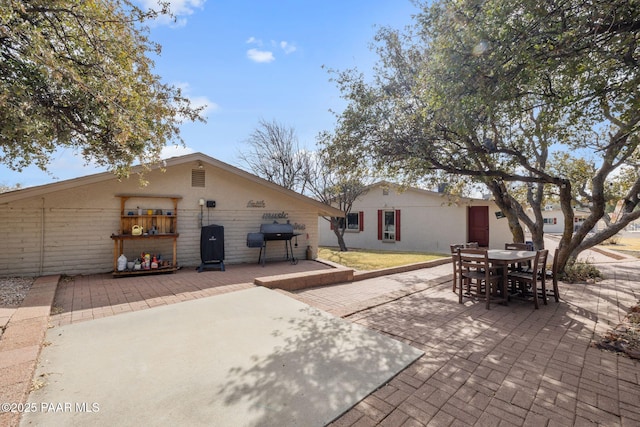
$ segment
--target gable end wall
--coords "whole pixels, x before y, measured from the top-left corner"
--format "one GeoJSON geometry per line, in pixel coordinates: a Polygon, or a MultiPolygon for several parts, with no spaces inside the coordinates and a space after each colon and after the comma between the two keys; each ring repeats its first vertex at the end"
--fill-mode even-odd
{"type": "MultiPolygon", "coordinates": [[[[177,259],[180,266],[190,268],[200,265],[200,225],[218,224],[225,228],[225,263],[258,263],[259,249],[246,247],[246,235],[250,232],[259,232],[260,224],[274,222],[263,218],[264,213],[287,212],[289,221],[306,226],[297,239],[298,245],[294,249],[294,257],[304,259],[308,245],[312,247],[313,257],[317,252],[317,208],[300,200],[212,166],[205,165],[206,183],[204,188],[191,188],[191,171],[194,165],[186,164],[172,167],[165,172],[155,171],[148,173],[150,184],[144,188],[138,187],[137,177],[121,183],[115,179],[46,193],[40,196],[0,205],[0,236],[6,249],[0,252],[0,276],[22,275],[31,276],[54,274],[87,274],[111,272],[113,268],[114,241],[109,237],[120,230],[120,199],[117,194],[165,195],[182,197],[178,204],[178,222],[177,259]],[[202,220],[198,200],[202,198],[216,201],[216,208],[203,208],[202,220]],[[250,200],[264,200],[266,206],[257,208],[247,206],[250,200]]],[[[133,259],[143,251],[162,254],[164,258],[170,258],[172,239],[125,241],[124,252],[128,259],[133,259]]],[[[164,199],[131,199],[125,210],[135,210],[138,204],[143,204],[142,208],[171,209],[171,202],[164,199]]],[[[285,259],[284,242],[269,242],[267,248],[268,261],[285,259]]]]}

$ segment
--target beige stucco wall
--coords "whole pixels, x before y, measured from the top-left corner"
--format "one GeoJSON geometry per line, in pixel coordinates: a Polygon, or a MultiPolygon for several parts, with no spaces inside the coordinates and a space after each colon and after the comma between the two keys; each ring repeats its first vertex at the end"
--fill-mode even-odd
{"type": "MultiPolygon", "coordinates": [[[[551,210],[543,210],[542,215],[548,222],[544,224],[543,229],[545,233],[562,233],[564,230],[565,220],[564,215],[562,211],[558,209],[551,210]],[[555,224],[552,222],[555,218],[555,224]]],[[[574,230],[576,226],[577,227],[588,217],[588,213],[578,211],[574,211],[574,230]]],[[[594,231],[597,231],[599,225],[596,225],[594,231]]]]}
{"type": "MultiPolygon", "coordinates": [[[[346,231],[344,236],[347,247],[383,250],[414,251],[449,253],[451,243],[460,243],[468,241],[467,216],[468,206],[489,206],[489,248],[503,248],[505,242],[511,242],[512,238],[506,219],[496,219],[495,212],[499,211],[494,202],[475,199],[450,199],[445,195],[421,190],[409,189],[405,191],[398,191],[391,187],[385,196],[382,187],[376,186],[354,203],[352,212],[364,211],[364,228],[363,232],[346,231]],[[377,239],[377,213],[379,209],[401,210],[401,240],[393,242],[381,241],[377,239]]],[[[318,226],[321,246],[337,246],[337,240],[327,221],[320,217],[318,226]]]]}
{"type": "Polygon", "coordinates": [[[543,218],[550,222],[543,224],[543,229],[545,233],[562,233],[564,229],[564,217],[562,211],[558,210],[546,210],[542,212],[543,218]]]}
{"type": "MultiPolygon", "coordinates": [[[[82,274],[112,271],[114,243],[110,236],[120,229],[120,200],[116,194],[135,194],[181,196],[178,206],[178,225],[177,258],[181,267],[195,267],[200,264],[200,198],[216,201],[216,208],[203,208],[203,225],[217,224],[225,227],[225,263],[257,262],[259,249],[246,247],[246,233],[259,231],[260,224],[274,221],[270,219],[263,219],[263,214],[285,212],[289,221],[297,225],[300,234],[294,256],[304,259],[307,245],[312,246],[314,257],[317,250],[317,209],[295,197],[279,192],[238,175],[205,163],[205,188],[191,187],[191,173],[194,165],[187,163],[170,167],[164,172],[157,170],[147,173],[148,186],[140,188],[137,176],[121,182],[115,179],[66,188],[7,203],[0,203],[0,236],[6,249],[0,252],[0,275],[82,274]],[[264,202],[264,207],[247,207],[250,200],[264,202]]],[[[166,259],[171,257],[171,240],[155,240],[145,239],[137,242],[125,242],[124,254],[130,259],[144,251],[162,254],[166,259]]],[[[135,210],[136,206],[155,209],[172,209],[171,201],[163,199],[132,199],[127,202],[126,210],[135,210]]],[[[284,259],[284,242],[269,242],[268,247],[269,259],[284,259]]]]}

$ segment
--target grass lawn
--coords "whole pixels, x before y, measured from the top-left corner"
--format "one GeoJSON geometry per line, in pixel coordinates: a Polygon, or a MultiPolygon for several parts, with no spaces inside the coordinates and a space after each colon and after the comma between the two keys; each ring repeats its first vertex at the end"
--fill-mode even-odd
{"type": "Polygon", "coordinates": [[[639,238],[621,237],[616,237],[616,244],[602,244],[598,246],[602,246],[601,247],[621,252],[627,253],[636,257],[640,257],[640,235],[639,238]]]}
{"type": "Polygon", "coordinates": [[[367,271],[399,266],[420,262],[428,261],[446,257],[448,255],[429,253],[407,252],[380,251],[359,249],[351,249],[346,252],[340,252],[337,248],[329,247],[320,247],[318,251],[318,257],[356,270],[367,271]]]}

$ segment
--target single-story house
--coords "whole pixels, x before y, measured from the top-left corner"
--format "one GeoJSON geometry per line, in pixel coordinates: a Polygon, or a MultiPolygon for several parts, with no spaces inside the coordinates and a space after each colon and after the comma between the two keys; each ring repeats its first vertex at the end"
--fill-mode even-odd
{"type": "MultiPolygon", "coordinates": [[[[543,220],[543,229],[544,233],[563,233],[564,229],[564,215],[559,206],[547,205],[542,212],[543,220]]],[[[573,226],[574,230],[581,226],[590,213],[585,209],[574,208],[574,222],[573,226]]]]}
{"type": "MultiPolygon", "coordinates": [[[[495,203],[490,200],[458,197],[436,192],[415,188],[402,188],[394,184],[382,181],[370,186],[367,192],[356,200],[345,220],[346,229],[344,234],[345,244],[350,248],[423,252],[450,253],[450,244],[477,241],[481,246],[495,249],[504,248],[504,243],[513,241],[507,221],[495,203]]],[[[329,222],[323,218],[319,218],[320,246],[337,246],[337,240],[329,222]]]]}
{"type": "MultiPolygon", "coordinates": [[[[106,172],[0,194],[0,235],[4,249],[0,254],[0,275],[86,274],[112,271],[121,245],[124,254],[130,261],[144,253],[157,254],[169,260],[174,252],[178,266],[197,266],[201,264],[201,227],[215,224],[223,227],[224,263],[258,263],[259,248],[247,247],[247,233],[259,232],[262,223],[291,223],[298,236],[293,238],[293,257],[305,259],[309,246],[312,259],[316,257],[318,244],[318,215],[344,216],[340,211],[201,153],[195,153],[166,160],[163,166],[144,172],[148,185],[141,187],[135,167],[129,179],[118,180],[112,173],[106,172]],[[138,239],[134,237],[136,225],[145,230],[138,239]]],[[[268,242],[268,260],[285,258],[285,245],[281,242],[268,242]]]]}

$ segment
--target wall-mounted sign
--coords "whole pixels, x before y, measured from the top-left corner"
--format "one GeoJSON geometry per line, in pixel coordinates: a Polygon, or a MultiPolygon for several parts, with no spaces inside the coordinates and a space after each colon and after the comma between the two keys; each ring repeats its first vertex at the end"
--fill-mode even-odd
{"type": "Polygon", "coordinates": [[[268,213],[264,213],[262,216],[263,219],[287,219],[289,214],[283,211],[282,212],[268,213]]]}
{"type": "Polygon", "coordinates": [[[255,201],[253,200],[249,200],[247,203],[246,207],[251,208],[265,208],[266,206],[266,204],[264,200],[259,200],[255,201]]]}
{"type": "Polygon", "coordinates": [[[495,212],[495,215],[497,219],[505,218],[505,216],[503,212],[501,211],[497,211],[499,212],[495,212]]]}
{"type": "MultiPolygon", "coordinates": [[[[288,219],[289,215],[287,212],[281,211],[283,212],[277,212],[265,213],[261,216],[263,220],[273,220],[277,222],[277,220],[286,219],[286,223],[289,224],[290,220],[288,219]]],[[[293,230],[305,230],[306,226],[305,224],[293,223],[293,230]]]]}

